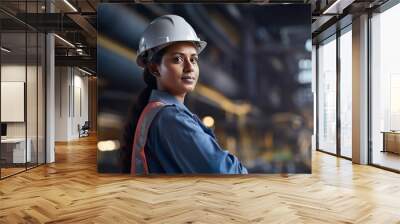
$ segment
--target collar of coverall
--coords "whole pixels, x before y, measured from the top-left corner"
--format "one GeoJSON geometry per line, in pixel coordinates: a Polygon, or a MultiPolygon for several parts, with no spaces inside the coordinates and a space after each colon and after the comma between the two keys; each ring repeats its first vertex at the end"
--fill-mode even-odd
{"type": "Polygon", "coordinates": [[[149,99],[149,101],[160,101],[168,105],[174,105],[181,109],[182,109],[188,113],[192,116],[194,116],[193,114],[186,106],[173,96],[168,93],[169,92],[153,89],[149,99]]]}

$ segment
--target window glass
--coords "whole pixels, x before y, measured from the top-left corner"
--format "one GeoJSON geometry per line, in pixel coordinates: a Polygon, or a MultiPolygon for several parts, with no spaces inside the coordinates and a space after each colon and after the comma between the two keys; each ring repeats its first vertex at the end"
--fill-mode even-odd
{"type": "Polygon", "coordinates": [[[371,66],[372,70],[371,75],[371,115],[372,159],[372,163],[393,169],[400,170],[400,105],[399,101],[400,91],[400,64],[398,60],[398,52],[400,52],[400,45],[398,40],[400,39],[400,30],[396,28],[400,19],[400,3],[382,13],[374,15],[371,20],[372,35],[371,39],[372,43],[371,56],[372,62],[371,66]]]}
{"type": "Polygon", "coordinates": [[[334,38],[333,40],[325,44],[320,45],[318,49],[318,111],[319,115],[318,122],[318,149],[332,153],[336,153],[336,41],[334,38]]]}

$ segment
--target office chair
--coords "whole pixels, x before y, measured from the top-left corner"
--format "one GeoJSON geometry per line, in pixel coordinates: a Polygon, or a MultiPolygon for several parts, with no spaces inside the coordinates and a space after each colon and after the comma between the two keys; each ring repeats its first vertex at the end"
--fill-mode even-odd
{"type": "Polygon", "coordinates": [[[89,134],[90,124],[89,126],[89,121],[85,121],[84,126],[83,124],[81,128],[79,124],[78,126],[79,136],[79,138],[82,137],[87,137],[89,134]]]}

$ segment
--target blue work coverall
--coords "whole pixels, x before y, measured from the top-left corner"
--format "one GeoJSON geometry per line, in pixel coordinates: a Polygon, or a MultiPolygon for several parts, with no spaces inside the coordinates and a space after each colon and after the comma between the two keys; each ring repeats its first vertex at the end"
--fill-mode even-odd
{"type": "Polygon", "coordinates": [[[190,112],[188,108],[174,97],[166,92],[157,90],[153,90],[150,97],[150,101],[160,101],[167,105],[158,113],[151,124],[145,148],[146,159],[149,169],[149,173],[188,174],[214,173],[217,174],[247,174],[247,170],[235,156],[226,151],[222,150],[217,142],[212,130],[204,126],[197,116],[190,112]]]}

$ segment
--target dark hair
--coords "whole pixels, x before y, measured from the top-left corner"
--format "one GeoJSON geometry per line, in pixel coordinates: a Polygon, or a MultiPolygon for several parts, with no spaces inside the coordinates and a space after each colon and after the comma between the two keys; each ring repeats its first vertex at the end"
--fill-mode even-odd
{"type": "MultiPolygon", "coordinates": [[[[136,128],[140,115],[148,103],[151,93],[153,89],[157,89],[157,80],[153,73],[152,75],[146,65],[143,72],[143,80],[147,86],[141,91],[137,99],[130,109],[129,116],[124,128],[123,139],[123,143],[121,149],[121,158],[120,160],[122,164],[121,169],[123,173],[129,173],[131,166],[132,148],[134,135],[136,128]]],[[[152,57],[151,62],[160,65],[162,58],[166,51],[167,46],[159,51],[152,57]]]]}

